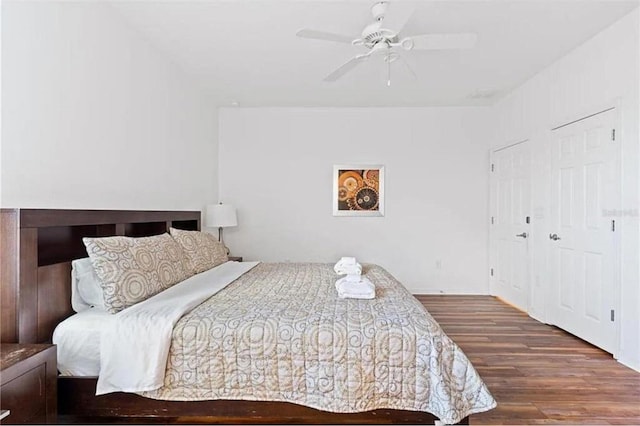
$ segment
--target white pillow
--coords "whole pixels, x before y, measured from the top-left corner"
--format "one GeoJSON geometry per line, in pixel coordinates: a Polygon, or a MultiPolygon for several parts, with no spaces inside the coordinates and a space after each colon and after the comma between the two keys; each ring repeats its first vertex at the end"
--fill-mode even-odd
{"type": "Polygon", "coordinates": [[[93,307],[103,310],[105,309],[102,286],[100,281],[91,263],[90,258],[72,260],[72,307],[75,312],[80,312],[93,307]]]}

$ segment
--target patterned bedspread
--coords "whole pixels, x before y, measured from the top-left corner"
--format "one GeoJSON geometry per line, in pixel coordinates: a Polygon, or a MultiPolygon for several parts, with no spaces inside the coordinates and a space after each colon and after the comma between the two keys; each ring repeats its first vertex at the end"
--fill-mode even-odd
{"type": "Polygon", "coordinates": [[[329,264],[276,264],[262,263],[181,318],[174,328],[164,384],[160,389],[140,394],[156,399],[189,401],[215,399],[263,400],[292,402],[331,412],[357,412],[383,408],[431,412],[446,423],[456,423],[466,416],[494,408],[495,402],[485,385],[462,351],[443,332],[437,323],[417,300],[382,267],[366,264],[363,273],[376,285],[376,298],[372,300],[339,299],[334,285],[337,276],[329,264]]]}

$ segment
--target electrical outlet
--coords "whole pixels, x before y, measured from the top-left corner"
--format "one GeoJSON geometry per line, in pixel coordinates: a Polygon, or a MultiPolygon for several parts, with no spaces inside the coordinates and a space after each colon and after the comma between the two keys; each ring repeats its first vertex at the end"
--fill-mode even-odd
{"type": "Polygon", "coordinates": [[[435,265],[436,269],[441,270],[442,268],[442,262],[439,258],[437,261],[436,259],[435,265]]]}

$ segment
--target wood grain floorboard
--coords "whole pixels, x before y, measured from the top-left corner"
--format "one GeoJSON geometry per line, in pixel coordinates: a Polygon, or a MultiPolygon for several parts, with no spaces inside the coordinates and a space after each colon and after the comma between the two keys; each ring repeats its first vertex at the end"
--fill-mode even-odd
{"type": "Polygon", "coordinates": [[[447,333],[464,351],[488,386],[498,403],[497,409],[471,416],[470,423],[474,425],[497,424],[609,424],[615,425],[634,424],[640,425],[640,374],[614,360],[611,355],[558,328],[540,323],[517,309],[491,296],[420,295],[416,296],[447,333]]]}

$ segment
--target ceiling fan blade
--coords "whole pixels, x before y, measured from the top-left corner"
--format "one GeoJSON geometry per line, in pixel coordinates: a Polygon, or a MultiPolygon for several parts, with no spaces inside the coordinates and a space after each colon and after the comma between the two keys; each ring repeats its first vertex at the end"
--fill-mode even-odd
{"type": "Polygon", "coordinates": [[[323,79],[324,81],[329,82],[333,82],[335,81],[354,68],[361,62],[368,58],[370,54],[359,55],[354,57],[338,68],[330,74],[323,79]]]}
{"type": "Polygon", "coordinates": [[[456,34],[432,34],[416,35],[407,37],[413,41],[413,49],[420,50],[434,50],[457,49],[466,49],[473,48],[477,41],[477,35],[473,33],[460,33],[456,34]]]}
{"type": "Polygon", "coordinates": [[[403,30],[413,15],[414,11],[414,7],[410,4],[399,2],[391,2],[382,22],[382,27],[392,30],[397,34],[402,34],[403,30]]]}
{"type": "Polygon", "coordinates": [[[344,35],[321,31],[306,29],[301,29],[295,34],[299,37],[313,39],[321,40],[338,42],[351,44],[353,40],[358,37],[353,37],[344,35]]]}

